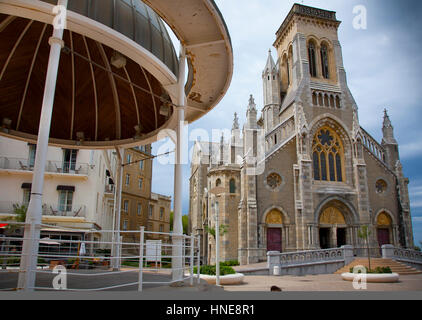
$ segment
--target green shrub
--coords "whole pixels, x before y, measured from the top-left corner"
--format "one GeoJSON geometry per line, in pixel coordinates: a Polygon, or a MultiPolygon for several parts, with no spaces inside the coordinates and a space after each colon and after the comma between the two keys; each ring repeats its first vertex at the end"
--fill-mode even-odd
{"type": "MultiPolygon", "coordinates": [[[[370,274],[391,274],[392,272],[391,268],[389,267],[378,267],[375,269],[370,270],[366,267],[364,267],[365,271],[365,273],[370,274]]],[[[354,273],[353,267],[350,268],[350,273],[354,273]]],[[[361,273],[360,269],[358,272],[359,273],[361,273]]]]}
{"type": "MultiPolygon", "coordinates": [[[[215,276],[216,274],[216,266],[205,265],[200,267],[200,274],[215,276]]],[[[232,267],[228,266],[221,266],[220,264],[220,275],[222,276],[231,274],[235,274],[236,272],[232,267]]],[[[194,267],[194,273],[197,273],[197,267],[194,267]]]]}
{"type": "Polygon", "coordinates": [[[230,266],[230,267],[234,266],[238,266],[240,265],[239,261],[235,260],[229,260],[231,261],[220,262],[220,266],[230,266]]]}

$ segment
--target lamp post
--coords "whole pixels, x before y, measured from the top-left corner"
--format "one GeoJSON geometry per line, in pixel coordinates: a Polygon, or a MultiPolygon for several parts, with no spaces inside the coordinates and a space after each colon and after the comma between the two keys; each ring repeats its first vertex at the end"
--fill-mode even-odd
{"type": "Polygon", "coordinates": [[[219,222],[219,203],[217,200],[215,203],[215,219],[216,225],[215,229],[216,237],[216,285],[219,286],[220,284],[220,241],[219,222]]]}
{"type": "MultiPolygon", "coordinates": [[[[216,226],[215,230],[216,252],[216,285],[219,286],[220,284],[220,233],[219,228],[220,230],[219,221],[219,216],[220,212],[219,207],[219,202],[215,200],[215,218],[216,226]]],[[[215,187],[208,192],[212,194],[216,197],[224,192],[226,190],[222,187],[215,187]]]]}

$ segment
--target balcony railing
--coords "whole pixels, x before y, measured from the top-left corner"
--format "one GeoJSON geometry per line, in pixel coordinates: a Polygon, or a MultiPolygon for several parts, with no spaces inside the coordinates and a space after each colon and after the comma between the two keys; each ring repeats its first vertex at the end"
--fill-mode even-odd
{"type": "MultiPolygon", "coordinates": [[[[49,216],[72,217],[86,217],[86,206],[78,204],[67,205],[63,205],[65,206],[54,204],[56,205],[50,204],[43,204],[42,209],[42,216],[49,216]]],[[[14,205],[20,206],[24,205],[28,205],[20,203],[7,201],[0,201],[0,214],[14,214],[14,205]]]]}
{"type": "MultiPolygon", "coordinates": [[[[89,165],[84,163],[72,162],[67,162],[53,161],[47,160],[45,167],[45,172],[48,173],[71,174],[80,175],[88,175],[89,165]]],[[[30,163],[29,159],[18,158],[0,157],[0,169],[10,170],[33,171],[34,169],[33,163],[30,163]]]]}
{"type": "Polygon", "coordinates": [[[109,184],[110,185],[105,185],[105,193],[110,194],[114,194],[115,189],[115,185],[109,184]]]}

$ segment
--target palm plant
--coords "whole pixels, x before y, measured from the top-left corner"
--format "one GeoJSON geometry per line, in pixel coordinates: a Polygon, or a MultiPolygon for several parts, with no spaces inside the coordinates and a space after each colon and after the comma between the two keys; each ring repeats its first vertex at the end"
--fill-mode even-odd
{"type": "MultiPolygon", "coordinates": [[[[216,231],[214,227],[205,226],[205,231],[213,236],[214,240],[216,237],[216,231]]],[[[223,224],[219,226],[220,236],[221,236],[225,235],[228,231],[228,226],[223,224]]]]}

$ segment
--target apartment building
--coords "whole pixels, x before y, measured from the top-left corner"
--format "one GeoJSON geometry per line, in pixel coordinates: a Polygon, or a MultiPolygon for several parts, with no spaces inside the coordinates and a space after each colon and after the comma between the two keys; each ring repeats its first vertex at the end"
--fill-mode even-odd
{"type": "MultiPolygon", "coordinates": [[[[116,150],[73,150],[53,147],[49,147],[45,171],[45,179],[43,201],[42,223],[49,226],[42,229],[42,237],[63,238],[68,240],[87,239],[107,241],[111,240],[111,233],[103,232],[113,230],[113,222],[116,216],[114,210],[116,175],[119,167],[116,150]],[[85,236],[89,230],[91,236],[85,236]],[[91,232],[98,229],[98,233],[91,232]]],[[[145,226],[146,230],[160,232],[170,232],[170,215],[171,197],[151,193],[152,179],[152,161],[151,145],[124,150],[123,162],[123,178],[121,200],[120,230],[139,230],[141,226],[145,226]],[[155,211],[151,217],[151,210],[155,211]]],[[[30,200],[32,179],[35,160],[36,145],[29,144],[21,141],[0,137],[0,220],[5,220],[14,216],[14,206],[27,206],[30,200]]]]}

